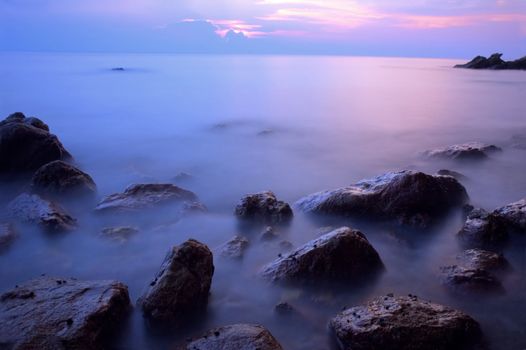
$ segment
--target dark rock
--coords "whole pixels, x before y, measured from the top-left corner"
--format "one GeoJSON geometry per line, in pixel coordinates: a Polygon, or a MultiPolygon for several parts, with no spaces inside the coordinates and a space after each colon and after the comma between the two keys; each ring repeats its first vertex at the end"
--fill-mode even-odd
{"type": "Polygon", "coordinates": [[[0,123],[0,175],[6,175],[10,176],[22,173],[26,173],[34,171],[43,165],[55,160],[71,160],[71,155],[65,149],[61,143],[55,135],[49,133],[49,129],[47,125],[37,118],[26,118],[21,112],[10,115],[10,116],[0,123]]]}
{"type": "Polygon", "coordinates": [[[311,241],[288,254],[279,258],[262,269],[261,273],[263,277],[272,281],[291,282],[300,282],[309,284],[343,282],[357,282],[376,274],[384,268],[383,264],[378,254],[361,232],[347,227],[342,227],[311,241]]]}
{"type": "Polygon", "coordinates": [[[366,305],[349,308],[341,313],[331,320],[329,325],[338,340],[341,349],[366,350],[382,349],[399,350],[434,350],[467,349],[472,345],[479,343],[481,339],[481,331],[477,321],[462,312],[437,304],[421,300],[415,297],[403,297],[385,296],[373,300],[366,305]]]}
{"type": "Polygon", "coordinates": [[[81,281],[69,278],[65,279],[43,277],[29,281],[0,296],[0,348],[5,349],[73,349],[84,350],[104,348],[105,341],[110,334],[126,317],[130,307],[130,303],[127,286],[115,281],[81,281]]]}
{"type": "Polygon", "coordinates": [[[242,259],[246,250],[249,246],[249,241],[245,238],[240,236],[236,236],[232,238],[232,239],[225,243],[219,248],[221,257],[231,259],[242,259]]]}
{"type": "Polygon", "coordinates": [[[281,302],[277,304],[276,304],[274,308],[274,310],[277,314],[282,315],[290,315],[295,313],[296,311],[294,307],[290,304],[287,302],[281,302]]]}
{"type": "Polygon", "coordinates": [[[501,282],[487,270],[476,268],[468,268],[456,265],[441,267],[440,269],[442,276],[442,283],[453,291],[460,294],[467,294],[471,295],[474,293],[495,294],[499,294],[504,292],[501,282]]]}
{"type": "Polygon", "coordinates": [[[442,169],[437,172],[438,175],[446,176],[450,176],[460,181],[461,180],[466,180],[467,178],[466,176],[458,172],[450,170],[444,169],[442,169]]]}
{"type": "Polygon", "coordinates": [[[235,215],[240,219],[246,221],[263,224],[277,224],[289,222],[293,216],[293,212],[289,204],[278,200],[273,192],[268,191],[247,195],[241,199],[240,203],[235,207],[235,215]]]}
{"type": "Polygon", "coordinates": [[[189,316],[196,315],[206,307],[214,269],[212,253],[207,246],[195,240],[190,239],[182,244],[171,249],[165,258],[157,275],[138,302],[146,319],[158,325],[180,326],[186,322],[189,316]]]}
{"type": "Polygon", "coordinates": [[[123,67],[115,67],[110,70],[114,71],[125,71],[125,68],[123,67]]]}
{"type": "Polygon", "coordinates": [[[164,205],[176,203],[182,203],[188,201],[192,202],[197,200],[197,196],[192,192],[171,184],[134,184],[125,189],[124,193],[117,193],[106,197],[96,206],[95,210],[100,211],[132,212],[140,210],[149,209],[164,205]]]}
{"type": "Polygon", "coordinates": [[[276,132],[275,131],[271,129],[265,129],[260,131],[256,134],[259,136],[267,136],[272,134],[276,132]]]}
{"type": "Polygon", "coordinates": [[[471,247],[490,247],[503,244],[509,238],[506,222],[500,215],[493,213],[489,213],[482,209],[478,208],[470,212],[462,228],[457,234],[458,236],[465,245],[471,247]]]}
{"type": "Polygon", "coordinates": [[[201,337],[190,341],[186,345],[176,348],[179,350],[266,350],[282,350],[281,346],[269,331],[262,326],[250,324],[234,324],[210,330],[201,337]]]}
{"type": "Polygon", "coordinates": [[[294,247],[294,246],[290,241],[282,240],[284,241],[280,241],[279,244],[280,251],[285,252],[291,251],[294,247]]]}
{"type": "Polygon", "coordinates": [[[351,186],[330,191],[319,192],[300,199],[296,204],[301,210],[308,213],[360,217],[385,220],[398,220],[399,223],[422,227],[428,226],[450,210],[466,204],[468,197],[465,189],[455,178],[444,176],[434,176],[412,171],[402,171],[393,173],[388,173],[369,180],[363,180],[351,186]]]}
{"type": "Polygon", "coordinates": [[[270,241],[276,239],[278,236],[272,226],[266,226],[261,233],[260,238],[263,241],[270,241]]]}
{"type": "Polygon", "coordinates": [[[494,212],[495,215],[500,215],[507,223],[512,229],[520,231],[523,233],[526,233],[526,199],[523,199],[516,202],[507,205],[497,209],[494,212]]]}
{"type": "Polygon", "coordinates": [[[459,265],[468,269],[480,269],[488,271],[502,271],[508,269],[510,265],[506,258],[501,254],[479,249],[468,249],[457,255],[456,259],[459,265]]]}
{"type": "Polygon", "coordinates": [[[63,161],[58,160],[48,163],[37,170],[32,179],[32,188],[35,192],[43,194],[62,195],[94,195],[96,192],[96,185],[91,177],[77,168],[63,161]]]}
{"type": "Polygon", "coordinates": [[[110,227],[104,228],[101,232],[101,236],[120,242],[124,242],[126,241],[132,236],[138,233],[139,231],[138,229],[134,227],[122,226],[120,227],[110,227]]]}
{"type": "Polygon", "coordinates": [[[514,61],[505,61],[501,59],[502,53],[496,53],[487,58],[483,56],[478,56],[469,62],[465,64],[460,64],[455,66],[455,68],[483,69],[506,70],[506,69],[511,70],[526,70],[526,56],[521,58],[514,61]]]}
{"type": "Polygon", "coordinates": [[[57,204],[42,198],[36,194],[32,194],[22,193],[8,204],[8,214],[12,217],[25,222],[35,223],[47,231],[56,232],[70,231],[76,228],[76,220],[69,215],[64,209],[57,204]]]}
{"type": "Polygon", "coordinates": [[[1,251],[9,247],[17,237],[18,236],[12,225],[7,223],[0,223],[0,251],[1,251]]]}
{"type": "Polygon", "coordinates": [[[469,143],[459,144],[427,151],[423,153],[425,157],[432,158],[460,160],[480,160],[487,159],[489,154],[496,152],[502,151],[501,148],[494,145],[489,145],[477,142],[471,142],[469,143]]]}

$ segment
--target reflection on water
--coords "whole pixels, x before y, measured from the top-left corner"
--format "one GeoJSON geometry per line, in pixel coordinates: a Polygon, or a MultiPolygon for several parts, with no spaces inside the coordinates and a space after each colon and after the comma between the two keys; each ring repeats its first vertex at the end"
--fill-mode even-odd
{"type": "MultiPolygon", "coordinates": [[[[0,258],[1,291],[42,273],[86,279],[117,279],[129,285],[132,300],[136,300],[158,268],[168,248],[193,237],[215,248],[240,232],[231,212],[243,194],[269,189],[290,203],[311,192],[338,187],[392,170],[416,169],[432,173],[445,167],[463,173],[468,179],[463,181],[474,205],[490,209],[526,197],[525,151],[509,148],[485,162],[467,165],[423,161],[417,157],[421,150],[467,141],[480,141],[507,146],[512,135],[526,133],[525,72],[451,70],[454,61],[380,58],[223,56],[3,54],[0,58],[0,113],[3,117],[17,110],[45,120],[80,164],[97,182],[100,196],[121,191],[132,182],[171,182],[181,171],[192,175],[188,178],[177,178],[182,186],[196,192],[209,209],[209,214],[186,217],[177,223],[165,212],[132,219],[97,216],[84,206],[69,206],[80,225],[80,230],[61,236],[45,235],[28,226],[19,226],[20,238],[0,258]],[[137,226],[140,231],[123,244],[105,239],[98,233],[109,224],[137,226]],[[126,67],[126,71],[111,71],[111,67],[126,67]]],[[[451,261],[460,249],[454,237],[463,220],[455,214],[432,232],[404,233],[391,227],[359,222],[330,222],[334,226],[346,223],[362,230],[380,254],[388,270],[371,285],[335,290],[311,290],[270,286],[256,277],[259,268],[278,256],[280,240],[290,240],[296,247],[318,236],[319,225],[297,212],[291,227],[280,230],[281,239],[263,243],[255,233],[243,262],[230,262],[217,259],[207,317],[194,326],[166,337],[149,333],[138,311],[134,313],[124,334],[116,340],[116,346],[130,349],[166,347],[208,327],[237,322],[252,322],[266,325],[287,349],[329,348],[331,342],[326,330],[327,320],[342,308],[383,293],[412,294],[463,309],[481,322],[495,350],[526,347],[525,245],[517,244],[504,252],[515,269],[504,281],[506,295],[487,299],[463,299],[449,295],[438,283],[438,267],[451,261]],[[302,316],[292,318],[275,315],[272,307],[283,300],[295,306],[302,316]]],[[[2,188],[2,205],[19,187],[2,188]]]]}

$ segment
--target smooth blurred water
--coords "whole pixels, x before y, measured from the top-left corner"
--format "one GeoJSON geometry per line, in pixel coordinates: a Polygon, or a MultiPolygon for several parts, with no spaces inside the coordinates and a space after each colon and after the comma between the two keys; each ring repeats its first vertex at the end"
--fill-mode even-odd
{"type": "MultiPolygon", "coordinates": [[[[243,194],[269,189],[290,203],[314,191],[339,187],[392,170],[415,169],[433,173],[442,168],[460,171],[469,178],[464,183],[474,205],[490,209],[526,197],[526,151],[509,147],[512,134],[526,134],[526,72],[457,70],[451,68],[458,61],[422,59],[278,56],[0,54],[0,116],[17,111],[44,119],[83,169],[94,177],[101,196],[122,191],[128,184],[138,182],[170,182],[181,171],[194,176],[180,185],[196,192],[210,210],[206,215],[188,217],[177,222],[159,217],[158,225],[140,224],[141,232],[122,245],[102,238],[97,233],[107,223],[89,210],[71,209],[80,222],[79,231],[53,238],[26,226],[19,226],[21,238],[0,256],[0,291],[43,273],[87,279],[117,279],[127,284],[134,302],[151,280],[170,246],[194,237],[215,248],[239,232],[231,211],[243,194]],[[469,141],[494,143],[503,147],[505,151],[480,164],[423,161],[417,154],[425,149],[469,141]],[[111,67],[124,67],[126,71],[112,71],[111,67]]],[[[279,254],[279,241],[262,243],[257,235],[252,236],[250,248],[243,262],[231,263],[217,259],[207,316],[202,322],[164,338],[148,331],[137,309],[123,333],[116,341],[116,347],[129,349],[164,348],[213,326],[237,322],[261,323],[270,329],[286,349],[329,348],[332,344],[325,324],[344,306],[355,305],[382,293],[413,294],[462,309],[480,321],[494,349],[518,349],[526,347],[525,246],[512,246],[504,252],[515,269],[503,280],[507,293],[501,297],[463,299],[446,293],[437,277],[439,266],[451,261],[460,250],[454,235],[462,224],[460,216],[453,216],[433,232],[421,232],[421,238],[407,237],[390,227],[356,222],[345,222],[362,230],[381,255],[388,271],[370,285],[339,290],[313,291],[267,285],[256,276],[258,269],[279,254]],[[289,301],[304,315],[298,319],[280,318],[271,309],[280,301],[289,301]]],[[[317,225],[297,212],[292,225],[279,233],[297,246],[319,235],[317,225]]]]}

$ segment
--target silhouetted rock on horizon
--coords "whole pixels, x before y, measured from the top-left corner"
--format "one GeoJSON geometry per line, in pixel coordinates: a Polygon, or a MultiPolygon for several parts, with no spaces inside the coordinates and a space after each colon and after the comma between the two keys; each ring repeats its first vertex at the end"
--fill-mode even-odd
{"type": "Polygon", "coordinates": [[[479,324],[472,318],[464,313],[442,305],[418,299],[414,296],[404,297],[396,297],[389,295],[377,298],[362,306],[351,307],[330,320],[329,326],[336,336],[341,349],[352,349],[367,350],[380,349],[401,350],[405,349],[418,350],[432,350],[470,349],[470,346],[480,343],[482,339],[482,334],[479,324]]]}
{"type": "Polygon", "coordinates": [[[41,194],[62,195],[78,195],[85,196],[94,195],[97,191],[96,186],[93,180],[89,175],[72,165],[60,160],[58,160],[46,164],[39,168],[32,177],[32,190],[37,193],[41,194]]]}
{"type": "Polygon", "coordinates": [[[506,70],[526,70],[526,56],[513,61],[506,61],[502,60],[502,53],[494,53],[488,58],[481,56],[476,57],[468,63],[456,65],[455,68],[483,69],[506,70]]]}
{"type": "Polygon", "coordinates": [[[282,350],[282,347],[269,331],[260,325],[252,324],[233,324],[209,330],[203,336],[189,341],[183,346],[176,347],[177,350],[196,350],[200,349],[209,350],[282,350]]]}
{"type": "Polygon", "coordinates": [[[305,197],[296,202],[297,206],[306,213],[369,218],[367,219],[396,220],[401,224],[420,227],[426,227],[434,223],[451,209],[458,208],[467,203],[468,196],[464,187],[455,179],[449,176],[437,176],[407,170],[399,172],[389,173],[371,179],[363,180],[353,185],[339,189],[319,192],[305,197]]]}
{"type": "Polygon", "coordinates": [[[439,148],[423,152],[423,156],[430,158],[460,160],[482,160],[487,159],[489,154],[503,150],[498,146],[485,144],[478,142],[469,142],[467,143],[454,145],[442,148],[439,148]]]}
{"type": "Polygon", "coordinates": [[[24,283],[5,293],[0,296],[0,347],[4,349],[72,349],[85,350],[105,348],[105,341],[117,327],[122,324],[130,308],[130,303],[127,287],[118,281],[82,281],[70,278],[60,278],[42,277],[24,283]]]}
{"type": "Polygon", "coordinates": [[[244,196],[235,208],[235,213],[236,217],[244,222],[259,224],[267,224],[267,225],[288,223],[293,218],[293,212],[288,203],[278,200],[273,192],[269,191],[266,191],[244,196]]]}
{"type": "Polygon", "coordinates": [[[59,160],[72,160],[70,153],[64,147],[57,137],[49,132],[49,128],[45,123],[35,117],[27,118],[22,113],[18,112],[11,115],[4,120],[0,122],[0,175],[11,176],[22,173],[29,173],[52,161],[59,160]]]}
{"type": "Polygon", "coordinates": [[[339,283],[360,282],[375,275],[383,270],[384,266],[377,252],[368,241],[364,234],[359,231],[346,227],[341,227],[305,244],[286,255],[280,257],[273,262],[263,267],[260,273],[262,277],[274,282],[301,283],[314,285],[321,283],[339,283]]]}

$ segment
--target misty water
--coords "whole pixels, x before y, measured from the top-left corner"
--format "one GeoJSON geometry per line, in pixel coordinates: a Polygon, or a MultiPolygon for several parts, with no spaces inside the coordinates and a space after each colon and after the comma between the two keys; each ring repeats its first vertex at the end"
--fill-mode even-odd
{"type": "MultiPolygon", "coordinates": [[[[503,250],[514,269],[502,279],[507,293],[499,296],[463,298],[449,293],[438,281],[439,266],[450,263],[461,250],[455,236],[462,224],[461,213],[454,213],[435,229],[411,233],[380,223],[349,221],[318,223],[296,211],[291,226],[279,230],[280,239],[262,243],[257,233],[246,233],[252,244],[241,262],[220,260],[216,248],[240,232],[232,210],[244,194],[272,189],[280,199],[291,203],[312,192],[340,187],[390,171],[412,169],[433,173],[444,168],[461,172],[468,177],[463,182],[474,206],[492,209],[526,197],[526,151],[511,147],[511,136],[526,133],[526,72],[461,70],[450,68],[460,61],[429,59],[275,56],[40,54],[1,54],[0,59],[0,112],[3,118],[16,110],[43,119],[71,152],[80,168],[90,174],[98,185],[98,197],[121,191],[130,183],[173,182],[196,193],[208,209],[208,213],[183,217],[180,221],[166,212],[137,217],[111,218],[95,215],[90,207],[70,203],[68,209],[78,219],[79,229],[68,234],[48,235],[29,225],[16,225],[21,237],[7,250],[0,253],[0,291],[5,291],[24,281],[44,274],[85,279],[115,279],[127,284],[134,303],[151,281],[169,248],[192,237],[205,243],[215,252],[215,272],[206,316],[183,329],[160,335],[147,329],[139,309],[135,309],[113,346],[122,349],[164,349],[215,326],[241,322],[258,323],[267,327],[286,349],[328,349],[333,346],[326,322],[345,306],[359,305],[371,298],[391,292],[400,295],[411,294],[464,310],[480,322],[493,350],[526,348],[526,246],[518,241],[503,250]],[[270,285],[256,276],[259,269],[281,253],[279,242],[284,239],[298,246],[320,235],[321,226],[339,226],[345,224],[362,230],[386,264],[386,272],[367,285],[320,289],[270,285]],[[422,160],[418,153],[431,148],[475,140],[498,145],[505,149],[484,162],[468,164],[422,160]],[[99,236],[102,228],[111,224],[138,226],[141,231],[122,244],[99,236]],[[272,311],[275,303],[287,301],[299,311],[301,317],[283,317],[272,311]],[[180,172],[191,174],[191,178],[175,179],[180,172]],[[125,71],[112,71],[111,67],[124,67],[125,71]]],[[[1,206],[24,187],[10,184],[1,189],[1,206]]]]}

